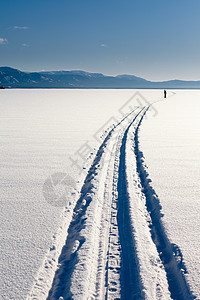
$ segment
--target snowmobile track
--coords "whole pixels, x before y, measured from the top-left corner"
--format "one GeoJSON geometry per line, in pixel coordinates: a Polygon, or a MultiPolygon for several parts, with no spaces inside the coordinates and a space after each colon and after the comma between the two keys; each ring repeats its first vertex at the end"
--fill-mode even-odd
{"type": "MultiPolygon", "coordinates": [[[[194,299],[187,284],[184,274],[181,270],[174,254],[174,246],[170,243],[163,225],[160,202],[151,184],[144,161],[143,153],[139,150],[139,130],[144,117],[148,112],[150,106],[137,108],[126,116],[115,126],[110,130],[99,148],[83,184],[80,195],[73,212],[73,216],[66,235],[66,241],[58,260],[58,266],[50,289],[45,299],[51,300],[72,299],[80,300],[101,299],[115,300],[120,299],[134,299],[138,300],[145,299],[153,300],[162,299],[186,300],[194,299]]],[[[41,299],[35,297],[31,299],[41,299]]]]}

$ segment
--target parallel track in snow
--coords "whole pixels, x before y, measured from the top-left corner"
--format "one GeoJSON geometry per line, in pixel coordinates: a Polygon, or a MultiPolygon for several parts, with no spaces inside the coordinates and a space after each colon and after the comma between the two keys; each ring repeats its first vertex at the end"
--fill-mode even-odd
{"type": "MultiPolygon", "coordinates": [[[[162,223],[159,201],[149,182],[148,174],[145,167],[142,153],[139,149],[138,133],[143,119],[149,107],[138,108],[122,119],[107,135],[99,149],[87,175],[81,191],[81,195],[76,204],[66,237],[66,242],[63,248],[58,261],[58,267],[48,294],[44,299],[52,300],[65,299],[78,299],[82,300],[91,299],[147,299],[151,300],[158,299],[181,299],[185,300],[194,299],[190,292],[183,274],[178,265],[173,253],[173,249],[168,239],[162,223]]],[[[30,299],[40,299],[36,296],[30,299]]]]}
{"type": "Polygon", "coordinates": [[[48,299],[59,299],[60,296],[66,299],[72,297],[79,299],[88,299],[97,298],[102,299],[106,293],[105,278],[107,270],[105,257],[108,250],[110,209],[112,198],[112,187],[114,164],[115,156],[112,154],[115,153],[119,134],[124,131],[124,124],[130,115],[122,119],[108,134],[99,149],[92,165],[87,175],[81,191],[81,196],[74,210],[73,218],[68,231],[66,242],[59,259],[60,267],[56,273],[52,287],[49,293],[48,299]]]}

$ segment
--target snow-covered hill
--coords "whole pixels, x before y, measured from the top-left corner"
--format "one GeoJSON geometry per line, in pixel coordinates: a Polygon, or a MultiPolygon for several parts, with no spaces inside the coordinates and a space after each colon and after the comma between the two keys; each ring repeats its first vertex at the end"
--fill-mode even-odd
{"type": "Polygon", "coordinates": [[[140,89],[153,88],[200,88],[200,81],[187,81],[175,80],[160,82],[155,82],[149,81],[139,77],[132,75],[127,75],[109,76],[98,73],[92,73],[81,71],[66,71],[32,72],[24,72],[8,67],[0,67],[0,85],[1,85],[7,88],[103,88],[107,89],[112,88],[129,88],[140,89]]]}

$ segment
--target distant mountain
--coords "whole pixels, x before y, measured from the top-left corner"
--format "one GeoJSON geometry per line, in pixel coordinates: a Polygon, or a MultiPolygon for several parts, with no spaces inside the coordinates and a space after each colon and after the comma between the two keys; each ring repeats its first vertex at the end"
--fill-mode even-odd
{"type": "Polygon", "coordinates": [[[0,86],[7,88],[132,88],[136,89],[139,88],[143,89],[150,88],[162,88],[160,89],[168,88],[175,89],[183,88],[181,89],[187,88],[200,89],[200,81],[188,81],[174,80],[159,82],[155,82],[149,81],[139,77],[133,75],[129,75],[107,76],[100,73],[91,73],[79,70],[65,71],[34,72],[23,72],[19,70],[8,67],[0,67],[0,86]]]}

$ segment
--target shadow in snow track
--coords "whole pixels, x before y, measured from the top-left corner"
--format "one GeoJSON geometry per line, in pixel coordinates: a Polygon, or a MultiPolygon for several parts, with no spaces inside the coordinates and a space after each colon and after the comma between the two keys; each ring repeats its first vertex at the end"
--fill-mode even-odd
{"type": "Polygon", "coordinates": [[[129,202],[129,198],[127,190],[127,183],[125,169],[126,168],[125,155],[127,136],[130,127],[141,113],[144,110],[142,109],[136,116],[128,127],[125,132],[122,140],[122,144],[120,150],[119,172],[118,183],[118,223],[119,235],[122,252],[122,258],[121,283],[121,289],[122,293],[121,295],[121,299],[135,299],[140,300],[145,298],[142,291],[143,287],[140,278],[138,267],[138,260],[136,252],[135,244],[133,235],[131,231],[129,202]]]}
{"type": "Polygon", "coordinates": [[[149,175],[144,164],[144,158],[143,154],[139,149],[139,141],[138,134],[140,126],[147,111],[146,111],[142,117],[136,129],[134,137],[134,150],[136,158],[137,164],[137,171],[139,175],[141,182],[142,188],[146,198],[146,205],[150,215],[152,223],[150,226],[151,231],[152,239],[156,246],[160,257],[165,269],[167,276],[169,287],[171,294],[172,299],[177,300],[188,300],[195,299],[191,292],[187,283],[183,272],[187,270],[186,269],[182,261],[182,255],[180,249],[175,245],[170,243],[163,225],[161,218],[162,218],[160,202],[156,193],[152,187],[150,183],[149,175]],[[184,267],[184,271],[180,270],[184,267]]]}

